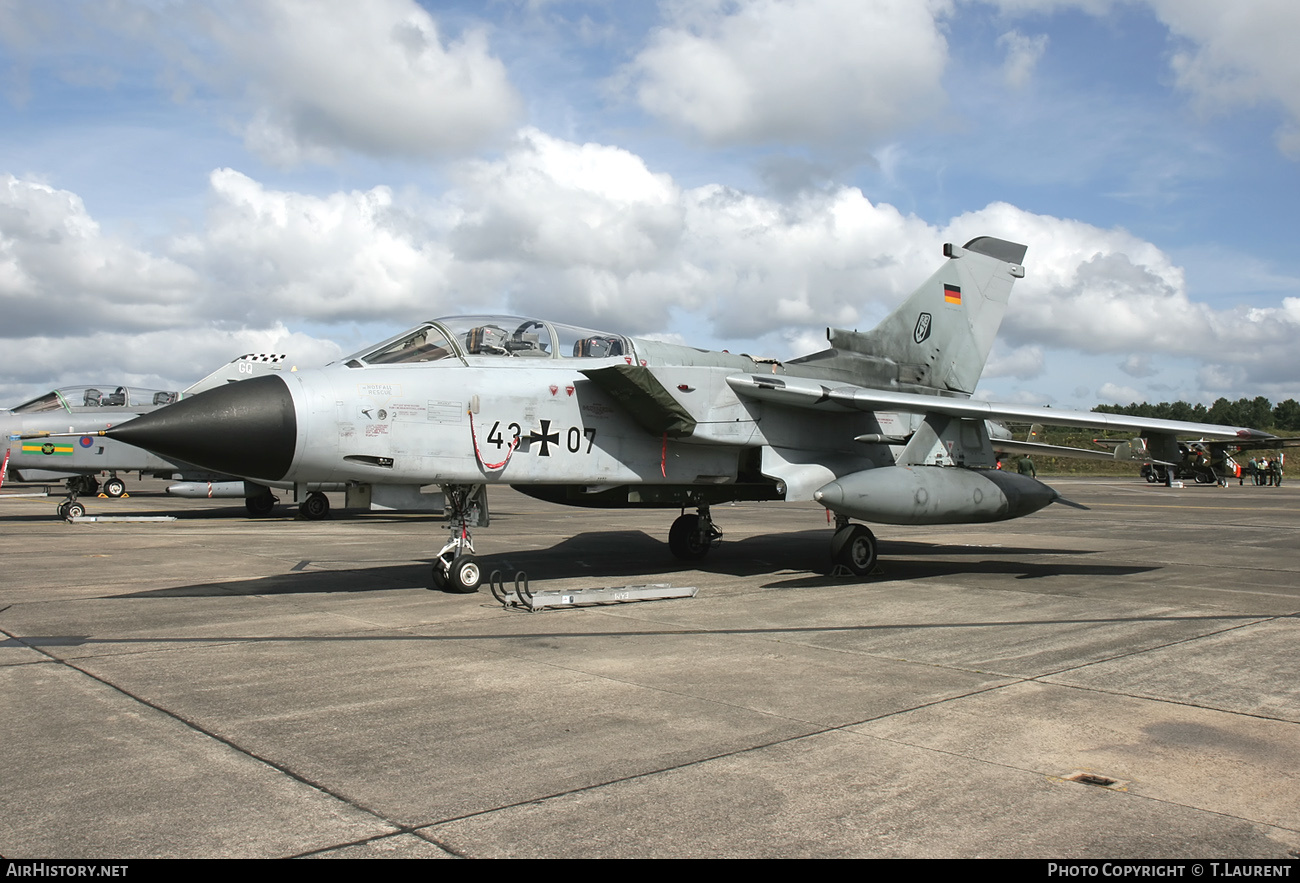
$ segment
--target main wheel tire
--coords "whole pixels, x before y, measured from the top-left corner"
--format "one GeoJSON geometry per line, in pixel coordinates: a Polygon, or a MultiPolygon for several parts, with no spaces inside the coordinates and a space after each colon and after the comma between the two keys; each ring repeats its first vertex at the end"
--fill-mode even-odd
{"type": "Polygon", "coordinates": [[[86,511],[85,506],[78,502],[73,502],[68,504],[64,514],[65,519],[70,520],[84,516],[86,511]]]}
{"type": "Polygon", "coordinates": [[[67,517],[68,508],[70,504],[67,500],[57,505],[56,509],[57,515],[60,519],[66,519],[67,517]]]}
{"type": "Polygon", "coordinates": [[[326,494],[319,492],[311,492],[299,506],[300,514],[305,520],[321,520],[328,517],[330,509],[330,504],[326,494]]]}
{"type": "Polygon", "coordinates": [[[481,568],[474,557],[470,555],[464,555],[454,560],[451,564],[447,588],[450,592],[467,594],[477,592],[482,578],[481,568]]]}
{"type": "Polygon", "coordinates": [[[1158,479],[1154,471],[1146,471],[1144,474],[1147,482],[1152,484],[1156,483],[1158,479]]]}
{"type": "Polygon", "coordinates": [[[832,557],[835,563],[843,566],[857,576],[866,576],[874,569],[878,556],[876,539],[870,530],[864,526],[856,524],[850,524],[836,532],[832,539],[832,557]]]}
{"type": "Polygon", "coordinates": [[[703,559],[707,555],[710,546],[706,539],[701,537],[699,529],[699,516],[695,514],[683,514],[672,523],[669,535],[670,550],[677,559],[690,561],[703,559]]]}
{"type": "Polygon", "coordinates": [[[434,588],[441,591],[447,591],[449,587],[448,578],[446,571],[443,566],[441,559],[435,559],[432,565],[431,572],[432,583],[434,588]]]}
{"type": "Polygon", "coordinates": [[[126,491],[125,484],[119,477],[109,477],[102,485],[103,492],[110,498],[120,498],[126,491]]]}
{"type": "Polygon", "coordinates": [[[266,494],[245,498],[245,506],[250,516],[257,517],[264,517],[270,515],[274,509],[277,501],[273,494],[268,493],[266,494]]]}

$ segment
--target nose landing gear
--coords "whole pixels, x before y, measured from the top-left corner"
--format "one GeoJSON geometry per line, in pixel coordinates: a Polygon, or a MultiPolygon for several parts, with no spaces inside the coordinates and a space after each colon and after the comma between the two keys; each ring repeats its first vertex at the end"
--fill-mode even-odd
{"type": "Polygon", "coordinates": [[[477,592],[482,580],[482,570],[476,558],[471,535],[471,526],[487,526],[487,514],[485,487],[481,485],[450,485],[443,488],[447,503],[449,538],[432,563],[432,579],[434,587],[446,591],[467,594],[477,592]]]}
{"type": "Polygon", "coordinates": [[[99,483],[93,475],[75,475],[67,479],[66,486],[67,497],[56,509],[59,518],[70,521],[86,514],[85,505],[77,501],[78,495],[95,495],[99,489],[99,483]]]}

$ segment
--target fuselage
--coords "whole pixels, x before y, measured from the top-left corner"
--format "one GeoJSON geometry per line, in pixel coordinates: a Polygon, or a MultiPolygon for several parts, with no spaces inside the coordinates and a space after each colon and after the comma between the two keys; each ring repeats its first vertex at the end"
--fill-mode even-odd
{"type": "MultiPolygon", "coordinates": [[[[435,320],[324,368],[246,381],[211,398],[188,399],[167,412],[179,451],[208,467],[255,480],[293,483],[558,485],[596,496],[624,486],[711,487],[710,499],[726,499],[728,486],[737,488],[736,497],[811,499],[814,488],[843,474],[893,462],[890,446],[854,441],[859,436],[903,437],[910,429],[909,417],[855,412],[805,412],[769,420],[771,405],[737,396],[725,378],[740,373],[783,373],[777,362],[513,317],[482,316],[435,320]],[[209,450],[196,455],[191,446],[198,435],[206,436],[209,450]]],[[[168,450],[151,436],[154,450],[168,450]]]]}

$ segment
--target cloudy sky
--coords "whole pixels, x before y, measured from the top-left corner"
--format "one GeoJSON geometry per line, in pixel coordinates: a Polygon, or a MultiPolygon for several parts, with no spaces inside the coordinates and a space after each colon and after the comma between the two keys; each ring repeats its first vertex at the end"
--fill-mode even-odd
{"type": "Polygon", "coordinates": [[[979,395],[1086,409],[1100,402],[1300,397],[1300,276],[1293,239],[1300,174],[1300,3],[1278,0],[664,0],[657,5],[594,0],[495,0],[469,3],[404,0],[0,0],[0,403],[10,405],[59,383],[102,382],[181,387],[244,351],[286,351],[301,366],[323,363],[435,315],[500,310],[783,358],[824,348],[824,326],[870,328],[939,264],[942,244],[988,234],[1028,244],[1028,258],[979,395]]]}

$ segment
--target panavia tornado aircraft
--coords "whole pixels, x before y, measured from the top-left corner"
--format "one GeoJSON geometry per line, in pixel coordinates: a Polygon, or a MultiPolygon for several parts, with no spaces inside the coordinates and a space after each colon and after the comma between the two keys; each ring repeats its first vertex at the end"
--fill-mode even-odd
{"type": "Polygon", "coordinates": [[[462,316],[431,321],[321,369],[257,378],[211,390],[109,430],[106,435],[161,454],[256,481],[293,483],[301,496],[309,483],[443,488],[452,535],[433,563],[433,583],[457,591],[475,591],[481,579],[469,528],[488,524],[485,485],[508,484],[543,501],[591,507],[658,507],[684,510],[668,531],[670,550],[681,559],[701,559],[721,537],[709,507],[732,500],[816,500],[836,516],[831,548],[834,563],[862,576],[875,566],[877,542],[869,529],[849,519],[895,524],[979,523],[1025,516],[1061,498],[1052,488],[1028,477],[996,470],[988,420],[1005,420],[1142,431],[1153,455],[1176,450],[1178,434],[1227,439],[1262,437],[1256,430],[972,401],[1027,247],[982,236],[961,247],[945,246],[942,267],[871,332],[828,329],[829,349],[785,363],[652,341],[520,317],[462,316]]]}
{"type": "Polygon", "coordinates": [[[234,486],[252,514],[268,514],[276,502],[269,488],[244,482],[230,482],[231,477],[162,458],[115,439],[101,437],[100,430],[162,408],[198,392],[238,380],[278,372],[287,366],[283,356],[272,354],[246,354],[235,359],[183,391],[165,391],[111,384],[60,387],[0,414],[0,442],[4,459],[0,467],[0,483],[8,474],[20,481],[65,481],[67,497],[59,507],[59,517],[71,518],[85,514],[85,505],[77,500],[78,495],[93,495],[102,488],[96,476],[107,471],[102,490],[109,497],[121,497],[127,488],[122,476],[130,472],[168,477],[178,475],[193,483],[201,483],[205,491],[212,487],[224,488],[229,496],[235,493],[224,485],[234,486]]]}

